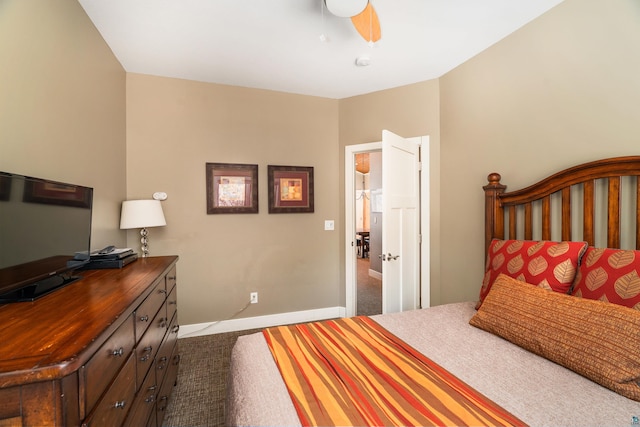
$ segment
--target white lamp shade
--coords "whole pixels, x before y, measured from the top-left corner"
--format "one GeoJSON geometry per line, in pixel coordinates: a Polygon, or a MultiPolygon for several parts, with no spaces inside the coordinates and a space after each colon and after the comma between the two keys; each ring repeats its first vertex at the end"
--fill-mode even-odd
{"type": "Polygon", "coordinates": [[[120,228],[124,229],[154,227],[161,226],[165,226],[166,222],[160,201],[156,200],[131,200],[129,201],[124,201],[122,205],[120,228]]]}

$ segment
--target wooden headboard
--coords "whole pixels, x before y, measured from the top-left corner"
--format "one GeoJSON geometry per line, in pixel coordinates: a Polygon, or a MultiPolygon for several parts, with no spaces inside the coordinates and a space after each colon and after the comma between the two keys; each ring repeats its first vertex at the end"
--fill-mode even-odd
{"type": "Polygon", "coordinates": [[[621,239],[629,249],[640,249],[640,156],[627,156],[599,160],[575,166],[556,173],[530,186],[516,191],[506,192],[507,186],[502,184],[500,173],[488,174],[488,184],[483,187],[485,194],[485,256],[492,239],[561,240],[585,240],[592,246],[621,248],[621,239]],[[600,240],[599,235],[607,235],[600,240]]]}

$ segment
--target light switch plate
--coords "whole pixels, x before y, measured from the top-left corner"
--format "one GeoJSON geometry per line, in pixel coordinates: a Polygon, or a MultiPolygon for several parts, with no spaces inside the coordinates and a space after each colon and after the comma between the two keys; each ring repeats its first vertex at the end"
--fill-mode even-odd
{"type": "Polygon", "coordinates": [[[324,230],[326,231],[330,231],[334,230],[334,220],[325,220],[324,226],[324,230]]]}

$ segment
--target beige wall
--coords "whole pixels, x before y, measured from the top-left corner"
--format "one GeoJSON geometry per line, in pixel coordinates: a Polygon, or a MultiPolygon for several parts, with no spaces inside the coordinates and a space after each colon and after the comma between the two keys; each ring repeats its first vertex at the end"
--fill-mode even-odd
{"type": "MultiPolygon", "coordinates": [[[[414,137],[426,135],[430,136],[429,158],[430,156],[429,168],[430,179],[431,259],[430,273],[432,305],[437,304],[440,298],[440,253],[438,249],[440,241],[440,148],[439,81],[431,80],[414,84],[341,100],[339,120],[340,128],[340,164],[344,166],[345,146],[380,141],[382,130],[388,130],[404,137],[414,137]]],[[[345,269],[344,236],[345,232],[344,219],[344,167],[340,167],[340,227],[341,245],[340,243],[342,304],[344,304],[345,269]]]]}
{"type": "Polygon", "coordinates": [[[441,107],[442,213],[442,284],[442,303],[476,298],[483,271],[483,187],[490,172],[499,172],[509,189],[514,190],[563,168],[599,158],[640,153],[640,3],[635,0],[566,0],[554,9],[441,78],[441,107]]]}
{"type": "MultiPolygon", "coordinates": [[[[154,191],[165,191],[169,197],[163,204],[167,227],[150,229],[150,250],[152,255],[179,254],[181,324],[194,324],[226,319],[245,306],[252,291],[259,291],[259,303],[251,306],[237,317],[248,317],[337,306],[341,304],[339,238],[339,231],[324,231],[324,220],[332,219],[339,223],[338,101],[329,99],[135,74],[128,74],[127,80],[127,194],[129,199],[150,197],[154,191]],[[259,214],[206,215],[205,162],[259,164],[259,214]],[[267,169],[269,165],[314,166],[315,192],[315,212],[303,214],[268,214],[267,169]]],[[[136,232],[129,231],[129,245],[136,245],[136,232]]]]}
{"type": "Polygon", "coordinates": [[[94,187],[94,201],[92,247],[102,247],[108,244],[124,245],[126,235],[118,229],[120,203],[125,196],[125,72],[78,3],[70,0],[44,1],[4,0],[0,2],[0,170],[94,187]]]}

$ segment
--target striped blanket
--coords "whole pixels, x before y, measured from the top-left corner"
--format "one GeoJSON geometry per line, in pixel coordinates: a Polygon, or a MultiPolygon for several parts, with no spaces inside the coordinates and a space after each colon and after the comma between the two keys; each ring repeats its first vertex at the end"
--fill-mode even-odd
{"type": "Polygon", "coordinates": [[[368,317],[357,317],[266,329],[263,333],[281,373],[303,426],[498,426],[524,425],[524,423],[490,400],[417,351],[368,317]]]}

